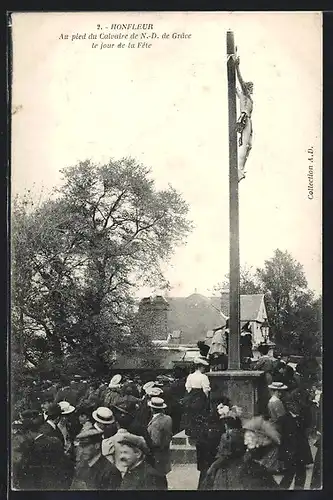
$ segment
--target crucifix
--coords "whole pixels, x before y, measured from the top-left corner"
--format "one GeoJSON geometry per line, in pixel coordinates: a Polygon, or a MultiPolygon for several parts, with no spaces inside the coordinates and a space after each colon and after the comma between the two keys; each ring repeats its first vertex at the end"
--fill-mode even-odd
{"type": "Polygon", "coordinates": [[[236,60],[234,36],[233,32],[228,31],[226,39],[227,51],[228,104],[229,128],[229,223],[230,245],[229,251],[230,267],[229,282],[230,280],[229,299],[229,335],[228,358],[228,370],[240,370],[240,288],[239,284],[240,280],[239,235],[239,198],[238,187],[239,181],[238,162],[237,139],[237,118],[236,95],[236,60]]]}

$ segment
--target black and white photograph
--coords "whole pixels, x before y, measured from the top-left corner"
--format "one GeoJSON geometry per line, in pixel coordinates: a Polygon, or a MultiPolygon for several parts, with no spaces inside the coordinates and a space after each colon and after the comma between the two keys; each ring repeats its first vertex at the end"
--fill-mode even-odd
{"type": "Polygon", "coordinates": [[[10,390],[10,482],[12,490],[35,491],[181,490],[322,490],[322,39],[322,12],[160,11],[44,12],[12,12],[8,17],[11,38],[10,71],[11,128],[10,203],[10,326],[8,330],[10,390]]]}

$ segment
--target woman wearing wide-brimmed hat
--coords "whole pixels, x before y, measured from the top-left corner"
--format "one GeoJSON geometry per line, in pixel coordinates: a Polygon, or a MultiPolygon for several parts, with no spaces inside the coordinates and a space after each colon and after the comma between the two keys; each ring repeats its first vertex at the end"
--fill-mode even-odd
{"type": "Polygon", "coordinates": [[[117,374],[112,377],[108,386],[105,390],[103,400],[103,406],[111,408],[113,404],[117,404],[118,401],[121,396],[121,388],[122,376],[119,374],[117,374]]]}
{"type": "Polygon", "coordinates": [[[272,475],[276,473],[277,450],[281,440],[280,435],[273,424],[265,419],[261,416],[257,416],[243,423],[244,435],[244,443],[247,449],[245,453],[239,478],[240,484],[238,489],[247,490],[272,490],[279,489],[279,486],[272,475]]]}
{"type": "Polygon", "coordinates": [[[280,437],[273,425],[262,417],[258,416],[251,419],[245,422],[242,429],[234,429],[230,428],[222,437],[219,449],[219,457],[217,462],[207,474],[207,489],[224,490],[272,490],[279,489],[279,485],[275,481],[273,477],[273,472],[269,470],[268,464],[272,450],[276,449],[280,441],[280,437]],[[210,474],[214,476],[213,483],[209,478],[210,474]]]}
{"type": "Polygon", "coordinates": [[[245,451],[244,438],[241,419],[242,409],[236,406],[231,406],[230,402],[224,402],[220,403],[217,407],[217,413],[222,426],[223,426],[223,431],[220,436],[219,443],[215,451],[215,456],[210,465],[200,489],[216,490],[233,489],[232,484],[238,485],[235,481],[238,476],[238,472],[242,462],[242,458],[245,451]]]}
{"type": "Polygon", "coordinates": [[[285,410],[284,405],[282,401],[282,394],[289,388],[282,382],[275,382],[275,381],[268,385],[268,388],[271,392],[271,397],[268,402],[268,407],[267,405],[269,418],[272,423],[276,423],[277,419],[285,414],[285,410]]]}

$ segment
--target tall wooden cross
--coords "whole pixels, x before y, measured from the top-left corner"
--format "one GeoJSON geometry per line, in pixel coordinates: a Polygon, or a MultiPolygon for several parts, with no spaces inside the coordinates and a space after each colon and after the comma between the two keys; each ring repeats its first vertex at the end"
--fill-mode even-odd
{"type": "Polygon", "coordinates": [[[235,54],[234,32],[228,31],[226,36],[227,54],[228,99],[229,125],[229,210],[230,252],[229,256],[230,262],[230,269],[229,280],[230,284],[229,295],[229,333],[228,366],[229,370],[240,370],[240,272],[239,243],[239,215],[238,168],[236,123],[237,119],[236,96],[236,81],[235,62],[232,56],[235,54]]]}

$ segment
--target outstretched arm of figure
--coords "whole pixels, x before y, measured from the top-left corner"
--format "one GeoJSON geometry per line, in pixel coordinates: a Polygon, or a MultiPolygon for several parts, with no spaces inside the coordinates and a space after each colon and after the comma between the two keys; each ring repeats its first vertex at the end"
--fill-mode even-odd
{"type": "Polygon", "coordinates": [[[241,74],[239,66],[240,62],[240,61],[239,57],[236,57],[235,60],[235,66],[237,77],[241,87],[242,92],[246,95],[248,95],[248,91],[245,84],[244,80],[241,74]]]}

